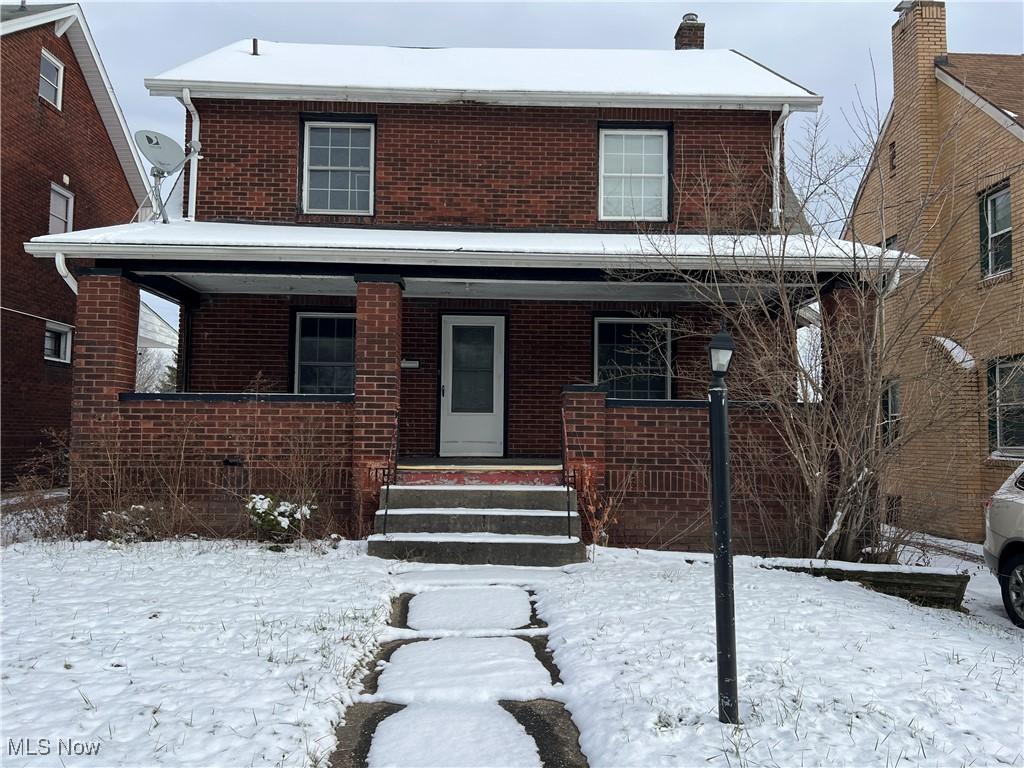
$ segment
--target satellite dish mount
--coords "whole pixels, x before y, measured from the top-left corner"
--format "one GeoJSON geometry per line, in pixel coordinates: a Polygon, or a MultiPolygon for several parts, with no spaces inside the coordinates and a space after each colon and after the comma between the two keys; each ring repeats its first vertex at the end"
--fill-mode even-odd
{"type": "Polygon", "coordinates": [[[136,144],[142,154],[151,164],[151,182],[150,197],[154,205],[154,210],[150,220],[154,221],[160,219],[165,224],[169,222],[161,192],[162,183],[165,178],[181,170],[186,162],[199,155],[201,147],[198,141],[190,142],[188,155],[175,140],[163,134],[154,131],[140,130],[134,136],[136,144]]]}

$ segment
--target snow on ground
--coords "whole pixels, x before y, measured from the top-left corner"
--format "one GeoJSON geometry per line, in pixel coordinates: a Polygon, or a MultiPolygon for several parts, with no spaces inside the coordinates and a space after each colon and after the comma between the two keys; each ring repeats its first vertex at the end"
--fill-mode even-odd
{"type": "Polygon", "coordinates": [[[334,722],[339,720],[390,610],[387,562],[364,556],[365,545],[343,542],[338,550],[273,552],[247,543],[183,541],[134,545],[118,550],[97,542],[13,545],[3,549],[2,763],[6,766],[56,764],[57,738],[100,743],[99,757],[61,757],[66,765],[181,766],[308,765],[334,749],[334,722]],[[8,739],[52,739],[51,760],[8,754],[8,739]]]}
{"type": "MultiPolygon", "coordinates": [[[[537,594],[537,612],[549,625],[546,631],[564,684],[555,686],[525,640],[514,637],[472,638],[469,630],[448,629],[443,639],[417,641],[397,649],[381,673],[379,695],[401,684],[407,715],[384,723],[397,734],[481,729],[509,748],[498,764],[482,753],[466,761],[504,765],[519,761],[518,732],[482,701],[506,693],[562,699],[581,730],[581,744],[592,766],[765,766],[813,764],[864,766],[1024,765],[1021,716],[1024,634],[993,608],[974,615],[924,608],[850,584],[760,567],[755,559],[738,557],[735,568],[742,729],[725,728],[717,722],[712,568],[708,556],[596,549],[596,561],[561,569],[398,564],[365,556],[365,545],[343,542],[337,551],[317,545],[278,554],[241,542],[177,541],[110,549],[101,543],[26,543],[4,547],[0,744],[7,753],[9,739],[61,738],[100,742],[100,757],[61,757],[67,766],[178,766],[321,765],[334,745],[334,729],[385,629],[389,596],[406,590],[424,596],[497,584],[525,586],[537,594]],[[435,728],[419,704],[429,699],[435,713],[448,706],[473,708],[435,728]]],[[[995,579],[981,572],[968,594],[973,611],[995,579]]],[[[43,759],[4,754],[3,765],[44,765],[43,759]]],[[[384,751],[373,756],[375,766],[398,762],[400,755],[384,751]]],[[[451,609],[434,608],[438,623],[453,624],[451,609]]],[[[380,750],[404,743],[387,738],[372,742],[380,750]]],[[[964,565],[954,553],[949,564],[931,557],[930,566],[964,565]]]]}
{"type": "Polygon", "coordinates": [[[384,667],[374,699],[402,704],[423,701],[484,702],[503,698],[526,699],[548,695],[552,678],[537,658],[531,645],[525,640],[515,637],[448,637],[409,643],[398,648],[384,667]]]}
{"type": "Polygon", "coordinates": [[[500,766],[504,768],[539,768],[541,764],[535,743],[513,716],[493,702],[473,704],[413,704],[382,721],[375,732],[368,757],[369,768],[397,766],[404,768],[479,768],[483,766],[500,766]],[[450,733],[450,738],[437,738],[442,733],[450,733]]]}
{"type": "Polygon", "coordinates": [[[924,608],[847,583],[757,567],[749,560],[737,560],[735,572],[739,685],[743,727],[736,731],[717,722],[713,572],[709,561],[686,561],[685,555],[598,549],[595,563],[569,567],[567,578],[536,584],[538,614],[549,623],[550,644],[563,679],[565,701],[581,731],[581,746],[594,766],[744,765],[924,766],[1022,764],[1022,634],[1007,623],[1000,628],[952,611],[924,608]]]}
{"type": "Polygon", "coordinates": [[[416,595],[410,600],[407,625],[414,630],[513,629],[530,624],[531,606],[527,593],[520,588],[503,586],[451,588],[424,592],[416,595]]]}
{"type": "Polygon", "coordinates": [[[1006,627],[1009,622],[1004,608],[998,579],[985,565],[982,544],[973,543],[915,533],[902,548],[899,558],[901,563],[918,566],[928,566],[950,568],[970,576],[964,599],[963,606],[971,615],[999,627],[1006,627]]]}

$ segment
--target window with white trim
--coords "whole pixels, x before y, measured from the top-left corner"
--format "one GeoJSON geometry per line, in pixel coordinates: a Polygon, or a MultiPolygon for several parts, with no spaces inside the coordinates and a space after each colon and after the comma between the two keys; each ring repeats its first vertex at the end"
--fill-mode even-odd
{"type": "Polygon", "coordinates": [[[1012,265],[1012,235],[1010,190],[1008,183],[984,193],[980,198],[981,263],[983,276],[990,276],[1009,271],[1012,265]]]}
{"type": "Polygon", "coordinates": [[[601,220],[633,220],[666,221],[668,217],[668,179],[669,135],[666,129],[601,129],[599,155],[599,211],[601,220]]]}
{"type": "Polygon", "coordinates": [[[61,61],[44,49],[41,52],[38,95],[58,109],[62,109],[62,100],[64,80],[64,66],[61,61]]]}
{"type": "Polygon", "coordinates": [[[889,445],[897,440],[899,435],[902,412],[901,403],[901,389],[899,380],[890,380],[882,391],[881,406],[881,437],[884,445],[889,445]]]}
{"type": "Polygon", "coordinates": [[[49,222],[48,234],[58,234],[73,231],[73,218],[74,194],[59,185],[51,184],[50,193],[49,222]]]}
{"type": "Polygon", "coordinates": [[[638,319],[622,318],[596,318],[594,329],[594,383],[607,385],[609,397],[631,399],[669,399],[671,388],[670,325],[667,318],[638,319]]]}
{"type": "Polygon", "coordinates": [[[988,378],[989,382],[990,434],[993,450],[1014,455],[1024,455],[1024,355],[992,361],[989,365],[988,378]]]}
{"type": "Polygon", "coordinates": [[[355,315],[347,313],[296,313],[295,363],[295,392],[302,394],[352,394],[355,388],[355,315]]]}
{"type": "Polygon", "coordinates": [[[68,363],[71,357],[71,336],[72,330],[70,326],[51,321],[47,321],[45,326],[43,346],[43,355],[46,360],[68,363]]]}
{"type": "Polygon", "coordinates": [[[370,123],[310,122],[305,124],[303,206],[304,213],[372,215],[374,186],[374,125],[370,123]]]}

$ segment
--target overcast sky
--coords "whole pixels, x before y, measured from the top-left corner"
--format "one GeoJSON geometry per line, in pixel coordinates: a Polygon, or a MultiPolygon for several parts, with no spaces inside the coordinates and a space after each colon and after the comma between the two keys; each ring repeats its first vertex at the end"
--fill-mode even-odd
{"type": "MultiPolygon", "coordinates": [[[[841,145],[855,139],[845,118],[860,93],[873,107],[876,97],[883,114],[891,97],[890,27],[895,20],[895,0],[884,2],[675,2],[389,3],[294,2],[184,3],[120,3],[84,1],[82,5],[132,132],[147,127],[179,138],[184,134],[183,109],[174,98],[148,96],[142,80],[234,41],[254,37],[275,41],[424,46],[623,48],[671,49],[676,28],[684,12],[695,11],[706,25],[706,48],[734,48],[823,96],[828,140],[841,145]]],[[[1024,49],[1024,2],[948,2],[948,42],[951,51],[1021,53],[1024,49]]],[[[796,136],[805,117],[798,114],[787,127],[788,136],[796,136]]]]}

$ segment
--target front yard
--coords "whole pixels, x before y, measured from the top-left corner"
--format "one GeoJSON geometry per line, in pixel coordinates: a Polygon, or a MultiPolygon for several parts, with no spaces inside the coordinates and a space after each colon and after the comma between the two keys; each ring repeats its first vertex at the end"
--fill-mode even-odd
{"type": "Polygon", "coordinates": [[[712,567],[679,554],[598,549],[596,561],[553,574],[524,569],[406,565],[368,558],[363,544],[313,545],[280,554],[243,542],[177,541],[110,548],[101,543],[23,543],[3,548],[2,744],[4,765],[173,765],[177,766],[324,765],[335,744],[334,726],[358,691],[360,678],[389,617],[391,597],[403,589],[399,569],[447,583],[524,583],[534,592],[564,684],[556,689],[580,729],[582,747],[592,766],[959,765],[1022,765],[1023,634],[983,605],[980,617],[920,607],[849,584],[759,568],[749,557],[736,560],[736,584],[742,729],[723,728],[716,720],[712,567]],[[60,743],[98,744],[99,756],[57,754],[60,743]],[[41,739],[49,739],[50,755],[36,756],[41,739]]]}

